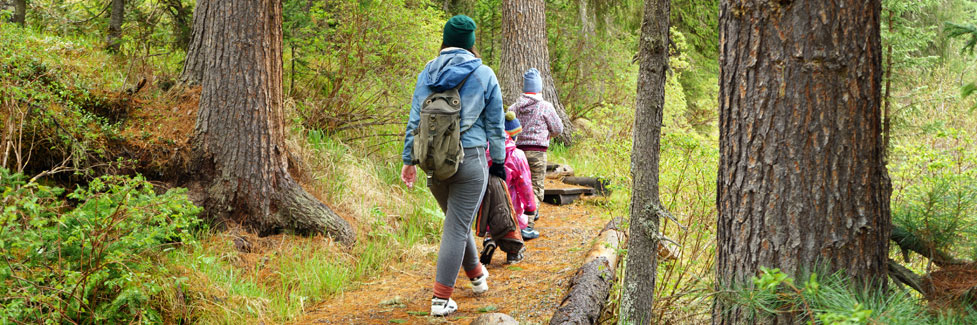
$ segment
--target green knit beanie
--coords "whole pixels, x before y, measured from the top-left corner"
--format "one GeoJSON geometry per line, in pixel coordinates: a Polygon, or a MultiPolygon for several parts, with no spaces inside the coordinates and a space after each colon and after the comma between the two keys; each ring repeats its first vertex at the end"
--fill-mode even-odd
{"type": "Polygon", "coordinates": [[[474,46],[475,40],[475,36],[474,32],[477,28],[475,22],[469,17],[465,15],[456,15],[448,20],[444,26],[443,37],[443,46],[448,47],[457,47],[465,49],[470,49],[474,46]]]}

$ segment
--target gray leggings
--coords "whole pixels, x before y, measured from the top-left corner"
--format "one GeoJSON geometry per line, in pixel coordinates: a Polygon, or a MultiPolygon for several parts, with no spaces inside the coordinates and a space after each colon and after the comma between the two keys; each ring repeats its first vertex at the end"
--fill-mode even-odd
{"type": "Polygon", "coordinates": [[[484,147],[463,149],[465,154],[463,163],[459,167],[457,173],[448,179],[441,181],[432,178],[428,179],[428,186],[445,215],[443,230],[437,264],[436,281],[442,285],[453,288],[460,267],[464,267],[465,271],[474,271],[480,267],[476,245],[471,229],[472,223],[485,191],[488,177],[486,156],[484,147]]]}

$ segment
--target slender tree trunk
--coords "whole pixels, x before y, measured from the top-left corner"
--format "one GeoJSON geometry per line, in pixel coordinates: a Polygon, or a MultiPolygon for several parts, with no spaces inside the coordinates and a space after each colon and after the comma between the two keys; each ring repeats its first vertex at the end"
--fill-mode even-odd
{"type": "Polygon", "coordinates": [[[670,0],[646,0],[638,52],[639,66],[631,169],[633,178],[632,199],[630,210],[629,247],[624,278],[620,318],[623,324],[651,324],[652,312],[657,265],[657,252],[660,204],[659,195],[659,151],[664,102],[666,74],[668,67],[669,21],[670,0]]]}
{"type": "MultiPolygon", "coordinates": [[[[720,5],[720,164],[718,174],[717,281],[721,291],[730,289],[735,285],[750,286],[749,278],[757,274],[759,266],[775,267],[797,278],[823,267],[843,271],[858,285],[885,288],[890,218],[889,195],[891,191],[883,158],[880,105],[881,59],[880,32],[880,0],[799,1],[723,0],[720,5]]],[[[790,324],[801,322],[789,313],[756,319],[733,301],[718,297],[713,310],[713,324],[771,323],[790,324]]]]}
{"type": "Polygon", "coordinates": [[[594,23],[590,15],[588,8],[588,2],[591,0],[578,0],[578,13],[580,17],[581,25],[581,29],[582,35],[585,40],[589,41],[595,32],[595,28],[594,23]]]}
{"type": "Polygon", "coordinates": [[[122,25],[124,21],[125,5],[125,0],[112,0],[111,7],[110,20],[108,29],[108,33],[105,45],[107,49],[114,52],[119,50],[122,25]]]}
{"type": "Polygon", "coordinates": [[[502,13],[501,76],[500,85],[502,89],[504,104],[509,105],[515,102],[522,92],[523,86],[523,74],[530,68],[538,69],[543,79],[543,98],[553,104],[564,125],[564,132],[556,138],[566,144],[572,143],[573,126],[563,106],[560,102],[551,72],[549,61],[545,13],[545,4],[543,0],[503,0],[502,7],[502,13]]]}
{"type": "Polygon", "coordinates": [[[13,0],[14,8],[14,13],[11,18],[11,22],[14,23],[19,24],[23,27],[26,21],[26,0],[13,0]]]}
{"type": "Polygon", "coordinates": [[[207,29],[198,35],[208,41],[208,45],[194,52],[202,63],[199,111],[192,141],[191,172],[204,190],[203,206],[210,217],[221,220],[231,220],[263,235],[273,234],[287,229],[302,233],[326,233],[347,245],[354,241],[354,233],[349,224],[304,190],[288,173],[282,90],[282,9],[280,0],[243,0],[235,1],[201,0],[194,20],[206,20],[207,29]]]}
{"type": "Polygon", "coordinates": [[[191,35],[183,70],[179,81],[186,85],[196,85],[201,83],[205,67],[206,52],[216,46],[214,39],[216,32],[208,29],[214,28],[212,21],[214,19],[219,19],[220,14],[217,8],[210,8],[215,1],[209,0],[201,0],[196,3],[196,8],[194,9],[191,35]],[[211,15],[215,17],[207,17],[211,15]]]}
{"type": "MultiPolygon", "coordinates": [[[[892,43],[887,44],[885,80],[885,91],[883,99],[883,149],[884,158],[888,158],[888,154],[890,135],[890,98],[893,64],[892,60],[893,50],[892,43]]],[[[891,35],[893,31],[893,25],[892,12],[889,10],[887,17],[888,32],[891,35]]]]}

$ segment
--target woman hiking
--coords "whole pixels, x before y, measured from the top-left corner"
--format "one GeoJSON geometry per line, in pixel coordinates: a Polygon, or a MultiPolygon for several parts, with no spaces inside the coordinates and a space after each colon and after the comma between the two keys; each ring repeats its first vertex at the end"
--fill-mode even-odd
{"type": "Polygon", "coordinates": [[[403,154],[402,180],[411,189],[416,179],[416,166],[418,157],[414,156],[415,133],[421,121],[421,110],[431,94],[446,92],[456,88],[460,97],[460,140],[464,153],[456,172],[445,178],[428,176],[428,186],[445,215],[431,304],[431,316],[444,316],[457,310],[457,304],[451,298],[459,268],[463,268],[472,285],[472,290],[477,294],[488,291],[487,272],[479,262],[475,241],[471,231],[472,223],[485,191],[489,174],[505,179],[505,147],[504,114],[501,93],[497,79],[491,68],[483,65],[474,49],[476,23],[466,15],[457,15],[448,20],[444,26],[442,47],[439,56],[428,63],[418,76],[407,126],[403,154]],[[488,168],[485,153],[487,142],[493,167],[488,168]]]}

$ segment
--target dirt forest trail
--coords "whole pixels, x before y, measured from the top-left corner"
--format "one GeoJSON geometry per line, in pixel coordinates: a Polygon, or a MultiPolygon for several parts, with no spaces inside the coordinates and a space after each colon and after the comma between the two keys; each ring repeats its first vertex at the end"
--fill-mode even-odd
{"type": "MultiPolygon", "coordinates": [[[[446,317],[428,317],[435,271],[435,256],[420,260],[389,265],[385,274],[309,309],[296,324],[467,324],[485,312],[498,312],[510,315],[522,324],[541,324],[547,322],[560,303],[571,277],[581,265],[595,237],[610,218],[598,207],[580,200],[570,205],[560,206],[541,204],[541,216],[536,225],[542,236],[528,242],[525,260],[516,264],[505,266],[505,253],[497,250],[489,266],[489,292],[477,297],[471,291],[470,281],[460,271],[453,297],[459,305],[458,311],[446,317]]],[[[481,247],[481,238],[476,237],[479,247],[481,247]]]]}

